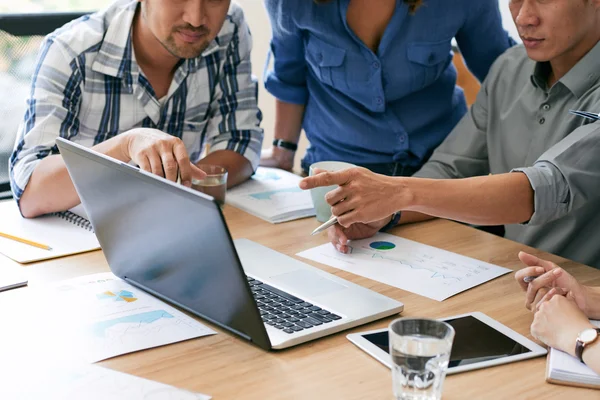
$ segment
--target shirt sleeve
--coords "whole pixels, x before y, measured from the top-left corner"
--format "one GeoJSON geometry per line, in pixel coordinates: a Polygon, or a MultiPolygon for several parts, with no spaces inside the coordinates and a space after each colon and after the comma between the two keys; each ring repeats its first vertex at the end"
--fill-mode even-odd
{"type": "Polygon", "coordinates": [[[82,77],[81,70],[77,59],[70,58],[65,48],[59,42],[54,42],[52,37],[48,37],[42,44],[32,79],[30,93],[26,101],[26,111],[24,119],[19,128],[14,149],[9,162],[9,169],[11,186],[14,197],[18,204],[34,170],[39,162],[49,155],[59,153],[54,140],[59,136],[70,140],[79,133],[79,122],[78,115],[80,106],[82,77]]]}
{"type": "Polygon", "coordinates": [[[214,95],[210,107],[210,119],[207,126],[208,143],[210,147],[210,152],[221,150],[230,150],[241,154],[249,160],[254,170],[258,167],[263,138],[263,131],[260,127],[262,115],[258,107],[258,84],[251,72],[251,64],[250,57],[252,46],[252,38],[248,27],[244,19],[242,10],[238,8],[233,15],[233,19],[236,26],[226,54],[226,59],[223,65],[219,82],[216,86],[214,95]]]}
{"type": "Polygon", "coordinates": [[[526,174],[534,191],[534,203],[535,211],[527,225],[540,225],[550,222],[584,206],[590,202],[600,200],[600,163],[597,158],[600,153],[600,122],[582,126],[574,131],[539,157],[532,167],[513,169],[526,174]]]}
{"type": "Polygon", "coordinates": [[[469,110],[438,148],[434,152],[431,157],[414,176],[422,178],[447,179],[463,178],[482,175],[487,175],[490,171],[487,146],[487,135],[488,113],[487,109],[488,101],[488,88],[485,81],[475,102],[469,110]]]}
{"type": "Polygon", "coordinates": [[[307,103],[308,93],[306,85],[307,68],[306,64],[303,34],[294,21],[294,5],[298,0],[287,1],[281,0],[265,0],[265,5],[272,27],[272,38],[270,44],[270,49],[265,66],[264,81],[266,90],[278,99],[284,102],[303,105],[307,103]],[[271,58],[273,60],[272,67],[269,66],[271,58]]]}
{"type": "Polygon", "coordinates": [[[502,24],[502,20],[497,0],[478,0],[474,2],[469,1],[469,5],[464,8],[469,11],[464,24],[456,36],[457,43],[469,69],[480,81],[484,81],[488,72],[494,61],[510,47],[516,43],[504,29],[502,24]]]}

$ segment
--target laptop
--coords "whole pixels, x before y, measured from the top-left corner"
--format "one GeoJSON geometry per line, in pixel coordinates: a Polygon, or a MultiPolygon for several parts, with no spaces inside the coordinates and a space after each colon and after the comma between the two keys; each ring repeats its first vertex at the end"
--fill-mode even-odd
{"type": "Polygon", "coordinates": [[[115,275],[133,285],[213,323],[265,349],[283,349],[401,312],[404,308],[402,303],[318,269],[247,239],[232,239],[220,208],[213,198],[66,140],[59,138],[56,142],[67,168],[111,269],[115,275]]]}

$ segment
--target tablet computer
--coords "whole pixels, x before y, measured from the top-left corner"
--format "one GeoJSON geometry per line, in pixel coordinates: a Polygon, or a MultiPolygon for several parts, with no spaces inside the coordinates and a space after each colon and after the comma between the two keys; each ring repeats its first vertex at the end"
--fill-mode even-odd
{"type": "MultiPolygon", "coordinates": [[[[548,351],[530,340],[495,320],[480,312],[474,312],[461,315],[440,319],[452,325],[455,330],[455,336],[451,352],[447,373],[451,374],[508,363],[545,355],[548,351]]],[[[346,335],[349,340],[389,368],[393,367],[389,351],[388,328],[346,335]]]]}

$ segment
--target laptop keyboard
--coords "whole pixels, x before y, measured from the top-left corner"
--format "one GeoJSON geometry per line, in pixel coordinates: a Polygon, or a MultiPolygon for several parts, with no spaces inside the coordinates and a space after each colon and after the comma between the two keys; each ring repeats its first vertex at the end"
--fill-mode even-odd
{"type": "Polygon", "coordinates": [[[329,323],[333,321],[341,319],[341,317],[327,310],[321,308],[253,278],[247,277],[250,287],[259,309],[262,319],[264,323],[279,329],[288,334],[292,334],[307,329],[329,323]]]}

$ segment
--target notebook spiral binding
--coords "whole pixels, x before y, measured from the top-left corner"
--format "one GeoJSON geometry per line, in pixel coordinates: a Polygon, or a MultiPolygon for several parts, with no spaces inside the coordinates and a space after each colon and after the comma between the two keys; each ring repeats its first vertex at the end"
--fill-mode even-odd
{"type": "Polygon", "coordinates": [[[74,213],[70,211],[65,211],[59,212],[54,213],[54,215],[67,221],[77,226],[87,230],[93,232],[92,226],[89,220],[74,213]]]}

